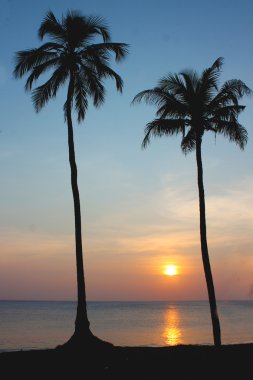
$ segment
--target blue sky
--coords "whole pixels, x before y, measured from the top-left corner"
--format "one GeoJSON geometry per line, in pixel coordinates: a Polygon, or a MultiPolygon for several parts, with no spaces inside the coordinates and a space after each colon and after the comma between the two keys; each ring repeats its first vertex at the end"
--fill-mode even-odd
{"type": "MultiPolygon", "coordinates": [[[[30,96],[24,90],[24,80],[13,79],[14,55],[16,51],[38,46],[37,30],[47,10],[51,9],[59,18],[68,9],[79,9],[84,15],[102,15],[108,24],[114,42],[124,42],[130,45],[128,58],[120,64],[111,64],[124,80],[124,94],[117,93],[113,82],[106,81],[107,95],[105,104],[99,109],[94,109],[91,103],[84,123],[79,126],[75,123],[75,139],[83,220],[85,256],[88,295],[89,299],[206,299],[206,292],[199,248],[198,211],[195,156],[191,154],[186,157],[180,152],[180,138],[154,140],[146,151],[141,150],[144,125],[154,117],[154,108],[144,105],[131,106],[132,99],[139,91],[155,86],[159,78],[169,72],[179,72],[187,67],[200,71],[209,66],[219,57],[225,57],[221,81],[234,78],[240,79],[253,89],[253,72],[252,25],[253,3],[249,1],[126,1],[50,1],[2,0],[0,7],[0,30],[2,37],[0,60],[0,90],[2,94],[0,106],[1,219],[0,224],[1,241],[0,254],[0,298],[23,299],[74,299],[76,291],[73,234],[73,211],[67,145],[67,132],[63,117],[62,106],[65,100],[65,89],[37,115],[34,110],[30,96]],[[181,266],[181,276],[173,283],[160,276],[162,266],[171,262],[181,266]]],[[[241,101],[247,106],[239,121],[248,129],[249,141],[244,153],[221,137],[206,136],[203,148],[209,246],[218,298],[246,298],[253,278],[252,231],[253,180],[252,171],[253,141],[252,137],[253,97],[241,101]]]]}

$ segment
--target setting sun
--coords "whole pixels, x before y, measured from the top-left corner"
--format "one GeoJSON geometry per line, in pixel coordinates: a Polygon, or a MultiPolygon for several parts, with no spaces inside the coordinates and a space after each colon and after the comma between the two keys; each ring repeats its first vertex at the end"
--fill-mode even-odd
{"type": "Polygon", "coordinates": [[[164,272],[164,274],[169,276],[173,276],[178,274],[178,270],[176,265],[169,265],[165,266],[165,268],[163,274],[164,272]]]}

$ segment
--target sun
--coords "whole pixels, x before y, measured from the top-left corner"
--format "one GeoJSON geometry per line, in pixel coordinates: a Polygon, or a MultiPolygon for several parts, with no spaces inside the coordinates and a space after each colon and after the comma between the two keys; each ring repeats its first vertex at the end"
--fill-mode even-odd
{"type": "Polygon", "coordinates": [[[170,276],[174,276],[178,274],[178,269],[176,265],[166,265],[164,269],[164,272],[162,272],[166,275],[170,276]]]}

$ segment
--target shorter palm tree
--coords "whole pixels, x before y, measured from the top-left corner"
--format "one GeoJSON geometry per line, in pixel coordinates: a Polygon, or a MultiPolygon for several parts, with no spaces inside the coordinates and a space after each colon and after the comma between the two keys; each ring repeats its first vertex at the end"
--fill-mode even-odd
{"type": "Polygon", "coordinates": [[[151,136],[156,137],[169,136],[182,134],[181,149],[186,154],[196,150],[197,173],[198,180],[200,223],[200,234],[202,258],[208,293],[213,330],[214,345],[221,345],[220,325],[217,308],[215,292],[208,251],[206,227],[205,198],[203,180],[202,155],[201,149],[204,132],[212,132],[216,135],[221,134],[237,144],[243,150],[247,142],[247,131],[238,121],[238,115],[244,110],[245,106],[239,105],[237,101],[245,95],[250,95],[251,91],[241,80],[233,79],[225,82],[219,90],[218,81],[223,61],[222,58],[218,58],[211,67],[204,70],[200,76],[195,71],[187,70],[178,74],[169,74],[160,80],[157,87],[143,91],[136,95],[132,103],[136,103],[143,100],[148,104],[154,105],[158,108],[155,119],[146,125],[142,147],[146,148],[150,141],[151,136]]]}

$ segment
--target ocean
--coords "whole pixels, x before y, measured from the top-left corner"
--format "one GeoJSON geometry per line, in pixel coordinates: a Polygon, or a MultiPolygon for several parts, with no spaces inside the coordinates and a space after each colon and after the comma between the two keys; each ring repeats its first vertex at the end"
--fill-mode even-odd
{"type": "MultiPolygon", "coordinates": [[[[95,302],[88,302],[88,313],[92,332],[97,336],[116,345],[125,346],[168,346],[180,344],[213,344],[212,328],[208,302],[202,301],[186,301],[174,302],[170,301],[144,302],[95,302]]],[[[0,352],[7,351],[53,348],[65,342],[72,335],[74,327],[76,302],[68,301],[0,301],[0,352]]],[[[246,343],[253,343],[253,301],[219,301],[218,306],[223,344],[246,343]]]]}

